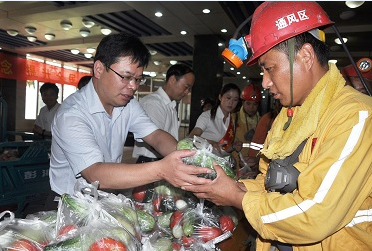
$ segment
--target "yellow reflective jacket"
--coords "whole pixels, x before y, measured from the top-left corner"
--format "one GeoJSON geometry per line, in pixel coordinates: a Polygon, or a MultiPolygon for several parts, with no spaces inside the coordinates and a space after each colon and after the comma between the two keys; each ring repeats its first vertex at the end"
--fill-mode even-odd
{"type": "MultiPolygon", "coordinates": [[[[325,113],[320,120],[314,133],[308,140],[295,165],[300,172],[297,189],[293,193],[282,194],[275,192],[267,193],[264,188],[264,180],[269,161],[262,158],[260,162],[260,169],[262,173],[254,180],[242,180],[248,191],[245,195],[242,204],[246,217],[259,236],[257,240],[257,250],[270,250],[271,242],[275,240],[280,242],[293,244],[293,250],[329,250],[333,251],[344,250],[372,250],[372,98],[349,87],[344,87],[330,104],[325,113]]],[[[269,132],[266,142],[270,139],[271,135],[269,132]]]]}

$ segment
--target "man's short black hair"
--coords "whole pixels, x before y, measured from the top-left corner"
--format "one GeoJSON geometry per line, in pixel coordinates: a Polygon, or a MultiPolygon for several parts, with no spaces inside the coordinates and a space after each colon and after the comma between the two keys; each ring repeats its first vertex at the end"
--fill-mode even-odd
{"type": "Polygon", "coordinates": [[[106,66],[107,70],[111,65],[118,62],[118,58],[123,57],[131,57],[132,61],[131,63],[138,63],[140,67],[147,67],[149,61],[151,57],[149,51],[141,40],[136,35],[126,32],[121,32],[121,33],[109,35],[104,37],[99,44],[94,58],[94,63],[98,60],[102,62],[106,66]]]}
{"type": "Polygon", "coordinates": [[[57,84],[46,82],[48,83],[44,83],[40,88],[40,94],[42,94],[48,90],[54,90],[54,91],[58,97],[59,92],[59,88],[55,85],[57,84]]]}
{"type": "Polygon", "coordinates": [[[170,77],[174,75],[176,79],[177,80],[178,80],[183,76],[188,73],[193,73],[193,70],[188,66],[184,64],[174,64],[176,65],[172,65],[168,70],[166,74],[166,81],[168,81],[170,77]]]}

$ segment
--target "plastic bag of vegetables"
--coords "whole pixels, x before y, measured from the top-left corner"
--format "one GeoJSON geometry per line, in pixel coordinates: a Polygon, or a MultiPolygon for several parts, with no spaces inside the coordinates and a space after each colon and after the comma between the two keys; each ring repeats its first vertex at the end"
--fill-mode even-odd
{"type": "Polygon", "coordinates": [[[185,138],[179,141],[177,145],[177,150],[186,149],[192,149],[198,151],[192,156],[183,158],[183,162],[187,164],[203,167],[207,167],[213,170],[213,173],[200,175],[202,177],[212,179],[216,178],[216,172],[214,171],[213,162],[215,162],[222,167],[226,174],[231,178],[235,178],[236,174],[233,170],[233,165],[230,161],[230,157],[220,157],[213,153],[213,148],[211,144],[209,144],[207,140],[195,135],[193,139],[189,138],[185,138]]]}
{"type": "Polygon", "coordinates": [[[0,219],[4,217],[4,220],[0,224],[0,250],[27,250],[36,251],[43,250],[43,248],[52,238],[51,234],[52,230],[48,225],[41,221],[37,220],[20,219],[14,218],[14,213],[9,211],[5,211],[0,214],[0,219]],[[5,218],[6,215],[9,215],[9,218],[5,218]]]}
{"type": "Polygon", "coordinates": [[[124,250],[133,251],[140,250],[140,234],[137,216],[132,204],[131,200],[111,194],[106,193],[97,189],[98,183],[89,184],[81,182],[75,186],[75,195],[63,194],[60,199],[57,216],[55,239],[43,249],[48,251],[63,250],[83,250],[92,251],[97,250],[100,245],[106,247],[117,247],[117,250],[124,250]]]}

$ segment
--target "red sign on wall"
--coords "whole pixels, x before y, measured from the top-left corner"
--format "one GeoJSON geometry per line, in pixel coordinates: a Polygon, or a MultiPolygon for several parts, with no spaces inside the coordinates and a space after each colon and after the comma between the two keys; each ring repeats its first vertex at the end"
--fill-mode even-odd
{"type": "Polygon", "coordinates": [[[50,82],[55,83],[72,85],[77,86],[78,82],[80,78],[86,75],[91,75],[91,74],[67,69],[60,67],[47,64],[11,55],[0,53],[0,78],[16,79],[23,80],[35,80],[43,82],[50,82]]]}

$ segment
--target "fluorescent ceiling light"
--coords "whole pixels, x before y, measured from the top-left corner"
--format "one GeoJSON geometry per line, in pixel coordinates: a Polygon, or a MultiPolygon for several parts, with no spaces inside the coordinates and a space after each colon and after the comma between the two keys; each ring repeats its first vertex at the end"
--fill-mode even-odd
{"type": "Polygon", "coordinates": [[[80,50],[79,52],[79,49],[71,49],[71,53],[75,55],[79,54],[80,50]]]}
{"type": "Polygon", "coordinates": [[[72,27],[72,23],[68,20],[62,20],[60,23],[61,27],[65,30],[70,30],[72,27]]]}
{"type": "Polygon", "coordinates": [[[27,39],[31,42],[35,42],[37,39],[37,37],[33,36],[27,36],[27,39]]]}
{"type": "Polygon", "coordinates": [[[18,31],[16,30],[11,29],[7,30],[7,33],[12,36],[17,36],[18,35],[18,31]]]}
{"type": "Polygon", "coordinates": [[[36,28],[31,26],[27,26],[26,28],[25,26],[25,31],[30,34],[34,34],[35,33],[37,29],[36,28]]]}
{"type": "Polygon", "coordinates": [[[55,37],[55,35],[51,33],[46,33],[45,36],[46,39],[49,40],[53,40],[55,37]]]}
{"type": "Polygon", "coordinates": [[[359,7],[364,4],[365,1],[345,1],[345,4],[350,8],[355,8],[359,7]]]}
{"type": "Polygon", "coordinates": [[[94,48],[87,48],[87,52],[92,54],[93,53],[97,50],[94,48]]]}
{"type": "Polygon", "coordinates": [[[105,35],[108,35],[112,32],[111,29],[107,28],[101,28],[101,33],[105,35]]]}
{"type": "Polygon", "coordinates": [[[206,14],[210,13],[210,10],[208,9],[203,9],[203,11],[202,12],[206,14]]]}
{"type": "Polygon", "coordinates": [[[94,26],[95,24],[95,22],[88,20],[84,19],[83,18],[82,23],[86,28],[90,28],[94,26]]]}
{"type": "Polygon", "coordinates": [[[163,14],[160,12],[156,12],[155,15],[157,17],[162,17],[163,14]]]}
{"type": "MultiPolygon", "coordinates": [[[[335,41],[336,44],[341,44],[341,42],[339,38],[336,38],[335,41]]],[[[344,43],[345,43],[349,40],[347,38],[342,38],[344,43]]]]}
{"type": "Polygon", "coordinates": [[[88,37],[90,34],[90,30],[85,28],[81,28],[79,32],[82,37],[88,37]]]}

